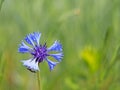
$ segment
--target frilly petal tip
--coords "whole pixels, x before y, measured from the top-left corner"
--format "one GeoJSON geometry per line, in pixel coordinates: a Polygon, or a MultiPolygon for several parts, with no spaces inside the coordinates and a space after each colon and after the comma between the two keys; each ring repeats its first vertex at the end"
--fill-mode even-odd
{"type": "Polygon", "coordinates": [[[24,66],[29,70],[32,72],[35,72],[40,71],[38,66],[38,62],[37,64],[34,60],[20,60],[22,61],[19,61],[23,63],[23,67],[24,66]]]}

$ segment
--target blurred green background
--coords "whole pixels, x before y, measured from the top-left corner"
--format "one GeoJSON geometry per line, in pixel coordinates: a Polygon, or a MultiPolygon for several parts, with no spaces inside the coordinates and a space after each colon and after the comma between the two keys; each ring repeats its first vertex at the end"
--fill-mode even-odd
{"type": "Polygon", "coordinates": [[[63,46],[64,53],[64,57],[61,63],[56,66],[54,70],[50,73],[47,63],[44,62],[39,65],[41,70],[40,72],[41,76],[41,82],[42,90],[120,90],[120,30],[120,0],[0,0],[0,90],[38,90],[37,79],[36,74],[29,71],[21,64],[20,60],[24,59],[28,59],[31,57],[28,55],[19,54],[17,50],[19,45],[21,41],[26,35],[26,34],[38,31],[42,33],[41,42],[42,43],[46,41],[49,47],[55,40],[60,40],[63,46]]]}

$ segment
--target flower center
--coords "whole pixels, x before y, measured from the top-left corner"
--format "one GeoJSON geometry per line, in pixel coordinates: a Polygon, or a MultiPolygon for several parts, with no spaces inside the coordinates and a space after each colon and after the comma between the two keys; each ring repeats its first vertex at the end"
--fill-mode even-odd
{"type": "Polygon", "coordinates": [[[39,63],[43,61],[46,57],[47,56],[48,56],[47,52],[47,48],[46,43],[44,45],[36,46],[38,45],[35,46],[34,51],[32,54],[34,57],[35,59],[36,57],[36,62],[40,62],[39,63]]]}

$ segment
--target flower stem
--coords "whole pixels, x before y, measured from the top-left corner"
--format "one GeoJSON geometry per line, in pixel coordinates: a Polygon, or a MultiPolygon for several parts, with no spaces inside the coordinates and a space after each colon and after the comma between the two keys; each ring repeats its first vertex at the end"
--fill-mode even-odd
{"type": "Polygon", "coordinates": [[[40,80],[40,74],[38,70],[37,74],[38,86],[38,90],[43,90],[41,89],[40,80]]]}

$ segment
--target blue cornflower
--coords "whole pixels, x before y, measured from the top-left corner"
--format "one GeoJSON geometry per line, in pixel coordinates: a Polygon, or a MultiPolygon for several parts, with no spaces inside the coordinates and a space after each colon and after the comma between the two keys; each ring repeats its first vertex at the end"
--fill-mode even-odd
{"type": "Polygon", "coordinates": [[[39,42],[41,35],[41,33],[37,32],[33,32],[35,33],[28,34],[24,39],[19,46],[18,51],[21,53],[30,53],[32,56],[33,57],[28,60],[23,60],[21,61],[25,67],[29,70],[33,72],[35,72],[39,71],[39,67],[38,64],[44,61],[46,61],[48,63],[50,71],[53,70],[57,63],[59,63],[63,57],[62,46],[59,42],[59,41],[56,40],[53,44],[53,45],[48,48],[47,47],[46,43],[43,45],[42,46],[39,42]],[[48,59],[49,55],[50,56],[57,60],[57,62],[54,62],[48,59]],[[53,54],[50,54],[50,51],[54,51],[57,53],[53,54]]]}

